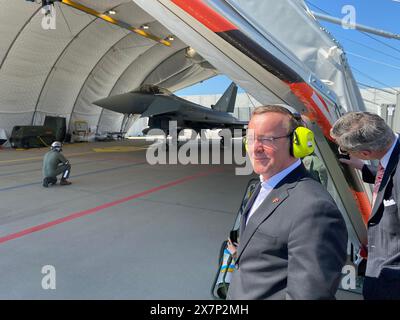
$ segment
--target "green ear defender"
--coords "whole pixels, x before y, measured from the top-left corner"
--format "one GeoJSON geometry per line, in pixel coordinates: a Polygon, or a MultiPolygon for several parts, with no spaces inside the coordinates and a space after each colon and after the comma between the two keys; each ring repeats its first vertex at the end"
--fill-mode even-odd
{"type": "MultiPolygon", "coordinates": [[[[290,155],[296,158],[303,158],[313,153],[315,149],[315,145],[314,134],[311,130],[304,126],[298,126],[292,133],[289,137],[290,139],[290,155]]],[[[300,124],[304,123],[299,113],[290,113],[295,120],[300,124]]],[[[243,141],[246,152],[248,152],[248,142],[246,137],[243,137],[243,141]]]]}
{"type": "MultiPolygon", "coordinates": [[[[290,153],[293,157],[298,158],[303,158],[308,155],[312,154],[314,152],[315,146],[314,133],[309,129],[305,127],[300,126],[295,129],[290,137],[290,153]]],[[[243,141],[246,152],[248,152],[248,143],[246,137],[243,137],[243,141]]]]}
{"type": "Polygon", "coordinates": [[[295,129],[291,137],[291,142],[290,153],[293,157],[298,158],[303,158],[308,155],[312,154],[314,152],[315,146],[314,133],[309,129],[305,127],[301,126],[295,129]]]}
{"type": "Polygon", "coordinates": [[[243,143],[245,148],[245,151],[248,152],[248,146],[247,137],[243,137],[242,140],[243,143]]]}

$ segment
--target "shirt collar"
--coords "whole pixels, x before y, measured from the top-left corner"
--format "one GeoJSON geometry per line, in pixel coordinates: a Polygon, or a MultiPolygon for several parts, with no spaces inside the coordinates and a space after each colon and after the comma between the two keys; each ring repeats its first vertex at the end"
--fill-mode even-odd
{"type": "Polygon", "coordinates": [[[394,149],[398,139],[398,134],[395,134],[396,137],[391,147],[385,155],[381,158],[380,162],[383,167],[386,168],[388,164],[392,153],[394,149]]]}
{"type": "Polygon", "coordinates": [[[299,158],[298,160],[288,167],[270,178],[271,179],[266,180],[265,181],[261,174],[260,176],[261,186],[264,188],[273,188],[291,172],[299,166],[301,165],[301,161],[299,158]]]}

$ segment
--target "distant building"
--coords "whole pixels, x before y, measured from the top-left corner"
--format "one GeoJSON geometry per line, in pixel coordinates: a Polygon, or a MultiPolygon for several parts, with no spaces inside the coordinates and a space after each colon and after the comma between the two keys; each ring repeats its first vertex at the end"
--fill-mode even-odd
{"type": "MultiPolygon", "coordinates": [[[[385,91],[374,89],[361,89],[361,94],[364,100],[364,101],[367,111],[369,111],[381,115],[381,108],[380,107],[382,104],[396,104],[396,96],[385,91],[389,91],[390,92],[394,90],[389,89],[382,89],[385,90],[385,91]]],[[[394,88],[400,91],[400,88],[394,88]]]]}
{"type": "MultiPolygon", "coordinates": [[[[396,96],[389,93],[394,90],[388,89],[382,89],[388,92],[385,92],[381,90],[373,89],[361,89],[361,94],[364,100],[367,111],[375,113],[380,114],[381,110],[380,106],[383,104],[396,104],[396,96]]],[[[236,101],[236,107],[234,115],[241,120],[248,120],[251,114],[251,110],[255,107],[262,104],[249,95],[245,93],[238,93],[236,101]]],[[[206,95],[188,96],[184,96],[183,98],[196,103],[200,104],[204,106],[209,106],[216,103],[216,101],[222,96],[219,94],[217,95],[206,95]]],[[[394,88],[396,89],[400,91],[400,88],[394,88]]]]}
{"type": "MultiPolygon", "coordinates": [[[[235,110],[233,114],[235,116],[240,120],[246,121],[250,119],[251,110],[262,104],[249,95],[245,93],[238,93],[236,99],[235,110]]],[[[222,95],[220,94],[216,94],[214,95],[208,95],[186,96],[182,96],[183,99],[199,104],[203,106],[210,107],[217,102],[222,95]]]]}

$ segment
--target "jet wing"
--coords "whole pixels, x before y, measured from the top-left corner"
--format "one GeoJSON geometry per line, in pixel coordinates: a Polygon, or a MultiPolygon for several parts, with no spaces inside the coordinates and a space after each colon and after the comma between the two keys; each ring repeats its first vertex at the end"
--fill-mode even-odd
{"type": "Polygon", "coordinates": [[[163,114],[176,112],[180,110],[181,104],[178,102],[171,100],[164,99],[160,97],[154,100],[147,109],[144,113],[142,113],[141,117],[149,117],[163,114]]]}

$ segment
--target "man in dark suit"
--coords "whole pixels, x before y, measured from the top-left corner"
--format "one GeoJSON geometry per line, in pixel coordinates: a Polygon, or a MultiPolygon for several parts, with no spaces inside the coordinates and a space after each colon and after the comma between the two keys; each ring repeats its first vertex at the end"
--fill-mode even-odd
{"type": "Polygon", "coordinates": [[[291,137],[298,123],[290,112],[283,106],[263,106],[255,109],[249,123],[248,136],[248,152],[255,172],[260,175],[260,183],[250,199],[243,213],[240,231],[240,239],[236,254],[236,267],[228,292],[227,299],[333,299],[339,284],[341,271],[346,259],[347,232],[344,220],[334,201],[322,185],[310,177],[300,159],[296,159],[290,152],[292,141],[291,137]]]}
{"type": "Polygon", "coordinates": [[[363,291],[364,299],[400,299],[400,213],[399,209],[400,199],[400,168],[397,172],[399,166],[400,144],[398,137],[384,121],[377,115],[366,112],[352,112],[341,117],[334,125],[331,131],[331,135],[336,141],[342,153],[347,153],[351,156],[350,160],[343,159],[339,160],[362,171],[363,180],[368,183],[374,184],[372,200],[372,211],[368,223],[368,254],[366,274],[363,291]],[[364,164],[361,160],[379,160],[378,167],[364,164]]]}

